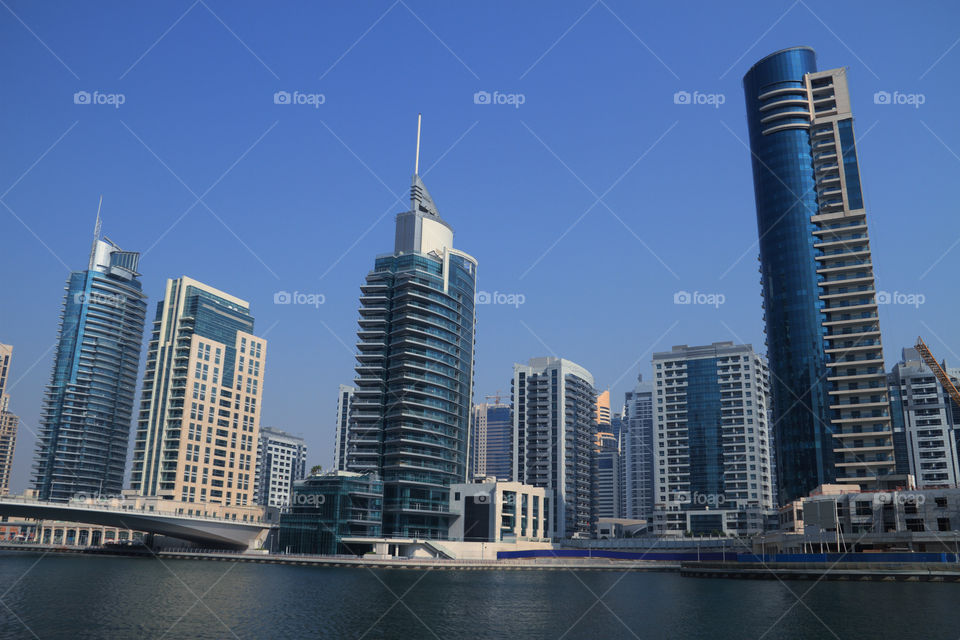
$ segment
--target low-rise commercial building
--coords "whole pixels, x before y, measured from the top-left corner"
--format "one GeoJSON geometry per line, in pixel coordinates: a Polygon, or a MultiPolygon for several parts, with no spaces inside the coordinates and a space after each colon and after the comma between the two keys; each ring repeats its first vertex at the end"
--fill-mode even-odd
{"type": "Polygon", "coordinates": [[[343,538],[349,537],[366,538],[379,538],[382,532],[383,484],[376,474],[341,471],[333,471],[311,476],[295,483],[289,510],[281,514],[278,541],[278,550],[287,553],[327,555],[356,552],[343,543],[343,538]]]}
{"type": "Polygon", "coordinates": [[[544,488],[515,482],[503,482],[487,476],[474,482],[451,485],[450,513],[453,517],[448,536],[451,541],[482,542],[548,541],[554,537],[554,525],[550,516],[552,492],[544,488]]]}

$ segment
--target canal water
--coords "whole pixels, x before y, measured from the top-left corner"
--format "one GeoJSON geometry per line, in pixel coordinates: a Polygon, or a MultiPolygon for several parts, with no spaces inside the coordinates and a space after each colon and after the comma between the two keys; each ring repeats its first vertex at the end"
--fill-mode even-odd
{"type": "Polygon", "coordinates": [[[540,571],[419,571],[305,567],[237,563],[0,552],[0,638],[81,639],[165,638],[169,639],[354,638],[385,639],[560,638],[602,640],[610,638],[796,639],[845,638],[957,638],[960,634],[960,584],[750,580],[684,578],[675,573],[540,571]]]}

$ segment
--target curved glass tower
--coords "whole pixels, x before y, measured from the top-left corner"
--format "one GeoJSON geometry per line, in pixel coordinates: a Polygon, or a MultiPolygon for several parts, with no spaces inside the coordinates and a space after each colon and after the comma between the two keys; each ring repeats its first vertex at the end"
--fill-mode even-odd
{"type": "Polygon", "coordinates": [[[146,308],[138,271],[139,253],[124,251],[108,240],[99,239],[99,221],[87,271],[72,272],[67,282],[53,372],[44,397],[33,472],[33,486],[41,500],[66,501],[80,494],[90,497],[101,495],[119,495],[122,489],[146,308]]]}
{"type": "Polygon", "coordinates": [[[774,409],[774,425],[779,494],[783,503],[806,494],[818,485],[833,480],[833,460],[826,389],[826,355],[824,349],[822,303],[819,290],[811,217],[818,212],[809,132],[810,120],[805,74],[817,71],[814,50],[801,46],[772,54],[755,64],[743,79],[752,157],[768,353],[774,409]]]}
{"type": "Polygon", "coordinates": [[[845,69],[817,71],[814,51],[803,46],[772,53],[755,64],[743,78],[753,166],[768,351],[771,376],[780,501],[784,503],[807,494],[819,484],[836,481],[873,488],[896,483],[889,404],[886,388],[872,259],[868,235],[845,69]]]}
{"type": "Polygon", "coordinates": [[[452,247],[453,230],[440,216],[420,177],[415,173],[411,190],[411,210],[397,215],[395,251],[379,257],[361,289],[356,388],[351,406],[347,456],[347,470],[358,472],[375,471],[384,484],[383,533],[387,537],[447,538],[449,514],[449,485],[466,481],[474,351],[474,306],[477,260],[452,247]]]}

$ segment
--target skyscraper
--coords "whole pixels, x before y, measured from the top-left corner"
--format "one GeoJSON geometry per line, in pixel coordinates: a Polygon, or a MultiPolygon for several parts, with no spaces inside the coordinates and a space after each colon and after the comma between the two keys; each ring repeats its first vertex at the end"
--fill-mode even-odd
{"type": "Polygon", "coordinates": [[[8,494],[11,470],[16,441],[19,418],[9,411],[9,395],[6,391],[12,365],[12,346],[0,343],[0,495],[8,494]]]}
{"type": "Polygon", "coordinates": [[[817,71],[814,50],[797,46],[771,54],[755,64],[743,78],[752,157],[769,362],[771,369],[778,479],[781,503],[804,495],[821,483],[836,481],[873,486],[895,471],[892,433],[875,294],[873,270],[845,69],[817,71]]]}
{"type": "Polygon", "coordinates": [[[501,481],[512,481],[512,444],[513,426],[510,406],[502,403],[483,403],[474,405],[471,439],[470,456],[474,462],[471,468],[472,474],[480,476],[494,476],[501,481]]]}
{"type": "Polygon", "coordinates": [[[335,430],[335,439],[334,466],[337,471],[347,471],[347,453],[349,445],[350,408],[356,388],[351,386],[340,384],[338,389],[335,430]]]}
{"type": "Polygon", "coordinates": [[[87,270],[72,272],[68,278],[61,315],[58,342],[51,379],[44,396],[33,471],[33,485],[39,499],[65,502],[76,495],[118,495],[122,489],[146,311],[146,305],[138,271],[139,253],[124,251],[107,238],[100,239],[99,215],[87,270]]]}
{"type": "Polygon", "coordinates": [[[384,482],[383,534],[389,536],[443,539],[447,535],[449,516],[449,485],[466,481],[474,354],[475,297],[477,260],[453,247],[453,229],[442,219],[418,172],[419,157],[411,185],[411,210],[397,215],[394,253],[379,256],[361,289],[355,392],[352,404],[347,468],[353,472],[375,471],[384,482]]]}
{"type": "Polygon", "coordinates": [[[622,517],[620,484],[621,480],[621,457],[617,439],[612,433],[600,431],[596,434],[592,473],[592,504],[593,522],[598,518],[617,518],[622,517]]]}
{"type": "Polygon", "coordinates": [[[256,462],[256,502],[260,505],[279,508],[289,506],[293,490],[294,483],[306,477],[306,446],[304,439],[274,428],[264,427],[259,430],[258,451],[256,462]]]}
{"type": "MultiPolygon", "coordinates": [[[[902,471],[914,474],[918,488],[954,487],[960,484],[960,457],[957,439],[960,435],[960,410],[944,390],[933,372],[923,361],[915,348],[905,348],[902,352],[902,358],[889,375],[892,396],[899,400],[892,405],[902,412],[907,469],[902,471]]],[[[946,367],[944,362],[943,368],[955,384],[960,384],[960,369],[946,367]]]]}
{"type": "Polygon", "coordinates": [[[654,407],[654,422],[656,446],[656,503],[671,512],[712,508],[738,509],[747,507],[772,508],[774,503],[767,408],[769,391],[767,366],[762,357],[754,353],[751,345],[735,345],[731,342],[719,342],[705,346],[675,346],[671,351],[653,354],[653,365],[656,382],[656,403],[654,407]]]}
{"type": "Polygon", "coordinates": [[[622,473],[622,502],[623,518],[650,520],[655,500],[655,454],[653,408],[654,387],[652,382],[644,382],[641,375],[635,388],[625,394],[625,406],[620,437],[622,457],[621,465],[622,473]]]}
{"type": "Polygon", "coordinates": [[[611,432],[611,415],[610,392],[608,389],[598,394],[596,404],[596,418],[598,431],[607,433],[611,432]]]}
{"type": "Polygon", "coordinates": [[[167,281],[164,298],[158,303],[149,345],[133,459],[131,485],[139,494],[186,502],[206,503],[225,507],[255,504],[255,458],[257,450],[267,341],[253,335],[254,320],[245,301],[185,276],[167,281]]]}
{"type": "Polygon", "coordinates": [[[517,481],[552,490],[554,497],[551,503],[549,516],[559,538],[583,537],[591,534],[592,496],[591,476],[596,429],[596,394],[593,376],[584,368],[568,360],[554,357],[531,358],[527,365],[515,364],[511,390],[513,410],[513,477],[517,481]]]}

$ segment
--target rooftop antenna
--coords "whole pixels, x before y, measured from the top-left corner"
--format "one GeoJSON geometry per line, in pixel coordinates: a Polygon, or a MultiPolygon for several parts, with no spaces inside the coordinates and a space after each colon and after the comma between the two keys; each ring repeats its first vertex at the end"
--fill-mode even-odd
{"type": "Polygon", "coordinates": [[[95,259],[98,239],[100,239],[101,229],[101,222],[100,213],[102,206],[102,195],[101,193],[99,200],[95,226],[94,236],[89,260],[88,269],[93,269],[95,265],[95,259]]]}
{"type": "Polygon", "coordinates": [[[421,136],[421,124],[422,114],[418,114],[417,139],[416,146],[415,169],[415,175],[418,175],[419,171],[420,140],[421,136]]]}

